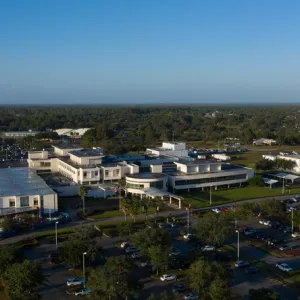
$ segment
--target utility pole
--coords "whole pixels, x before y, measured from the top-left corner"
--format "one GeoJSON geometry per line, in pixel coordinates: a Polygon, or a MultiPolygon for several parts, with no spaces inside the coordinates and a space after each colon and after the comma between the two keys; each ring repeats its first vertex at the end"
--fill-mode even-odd
{"type": "Polygon", "coordinates": [[[293,219],[293,214],[294,210],[292,208],[291,214],[292,212],[292,229],[291,230],[293,235],[294,224],[293,219]]]}
{"type": "Polygon", "coordinates": [[[58,235],[57,228],[58,222],[55,222],[55,226],[56,238],[56,252],[58,248],[58,235]]]}
{"type": "Polygon", "coordinates": [[[210,185],[210,207],[212,204],[212,185],[210,185]]]}
{"type": "Polygon", "coordinates": [[[186,208],[187,212],[187,232],[189,235],[190,231],[190,214],[189,216],[190,204],[188,208],[186,208]]]}
{"type": "Polygon", "coordinates": [[[283,177],[282,191],[282,194],[284,194],[284,188],[285,190],[284,182],[285,178],[283,177]]]}
{"type": "Polygon", "coordinates": [[[87,255],[87,252],[84,252],[83,255],[83,273],[84,287],[85,289],[86,284],[85,283],[86,279],[85,281],[85,255],[87,255]]]}

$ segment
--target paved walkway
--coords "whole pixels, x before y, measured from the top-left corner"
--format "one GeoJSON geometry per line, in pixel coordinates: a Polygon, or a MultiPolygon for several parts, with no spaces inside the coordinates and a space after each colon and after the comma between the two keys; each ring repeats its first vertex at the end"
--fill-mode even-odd
{"type": "MultiPolygon", "coordinates": [[[[106,218],[95,220],[82,220],[59,225],[59,229],[64,228],[73,228],[82,225],[94,225],[103,223],[108,222],[120,222],[125,220],[123,216],[118,217],[114,217],[106,218]]],[[[48,227],[28,233],[4,239],[0,241],[0,245],[8,245],[16,243],[26,239],[32,238],[39,233],[54,230],[54,226],[52,227],[48,227]]],[[[191,212],[195,211],[202,211],[220,207],[224,206],[237,205],[242,205],[240,204],[255,202],[272,198],[272,199],[281,200],[285,199],[290,198],[297,195],[285,195],[281,196],[278,196],[266,198],[262,198],[250,199],[237,202],[226,203],[219,205],[208,207],[196,209],[191,209],[191,212]]],[[[159,213],[159,216],[167,217],[171,212],[172,216],[186,219],[187,215],[186,210],[173,210],[171,211],[167,211],[159,213]]],[[[145,214],[141,214],[136,217],[136,220],[145,219],[145,214]]],[[[155,217],[155,214],[151,214],[147,217],[151,218],[155,217]]],[[[127,218],[130,219],[130,217],[127,218]]]]}

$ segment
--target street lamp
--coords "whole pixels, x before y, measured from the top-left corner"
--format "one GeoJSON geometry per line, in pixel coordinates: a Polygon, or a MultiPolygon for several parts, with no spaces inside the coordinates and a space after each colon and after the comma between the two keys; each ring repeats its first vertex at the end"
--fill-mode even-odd
{"type": "Polygon", "coordinates": [[[84,252],[83,255],[83,273],[84,287],[85,289],[85,255],[87,255],[87,252],[84,252]]]}
{"type": "Polygon", "coordinates": [[[239,261],[240,251],[240,247],[239,234],[239,230],[236,230],[237,236],[237,261],[239,261]]]}
{"type": "Polygon", "coordinates": [[[58,223],[56,220],[55,225],[56,239],[56,252],[58,248],[58,236],[57,227],[58,223]]]}
{"type": "Polygon", "coordinates": [[[282,191],[282,194],[284,194],[284,192],[285,188],[284,183],[285,178],[283,177],[282,191]]]}
{"type": "Polygon", "coordinates": [[[188,235],[190,232],[189,228],[190,230],[190,215],[189,217],[190,204],[189,207],[186,208],[187,212],[187,231],[188,235]]]}
{"type": "Polygon", "coordinates": [[[210,207],[212,204],[212,185],[210,185],[210,207]]]}
{"type": "Polygon", "coordinates": [[[293,221],[293,210],[294,212],[293,208],[291,212],[292,214],[292,229],[291,230],[293,235],[294,222],[293,221]]]}

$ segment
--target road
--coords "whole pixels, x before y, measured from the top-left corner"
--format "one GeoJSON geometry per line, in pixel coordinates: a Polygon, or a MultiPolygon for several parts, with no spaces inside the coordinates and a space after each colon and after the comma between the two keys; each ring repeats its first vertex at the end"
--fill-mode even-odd
{"type": "MultiPolygon", "coordinates": [[[[59,225],[59,228],[72,228],[83,225],[95,225],[107,222],[107,221],[112,222],[124,221],[124,217],[120,216],[118,217],[105,218],[97,220],[83,220],[72,222],[65,224],[59,225]]],[[[54,225],[53,228],[48,227],[28,233],[4,239],[0,241],[0,245],[8,245],[16,243],[27,239],[32,238],[39,233],[46,232],[54,229],[54,225]]],[[[209,210],[213,208],[219,208],[224,206],[239,205],[246,203],[251,203],[269,199],[269,198],[258,198],[245,200],[237,202],[226,203],[219,205],[208,207],[190,210],[190,213],[200,211],[209,210]]],[[[187,214],[185,210],[172,210],[159,213],[159,216],[167,217],[170,213],[173,216],[181,218],[186,218],[187,214]]],[[[272,197],[272,199],[281,200],[292,198],[298,195],[284,195],[282,196],[278,196],[272,197]]],[[[136,217],[136,220],[145,219],[145,215],[141,214],[136,217]]],[[[155,217],[155,214],[149,214],[149,218],[155,217]]]]}

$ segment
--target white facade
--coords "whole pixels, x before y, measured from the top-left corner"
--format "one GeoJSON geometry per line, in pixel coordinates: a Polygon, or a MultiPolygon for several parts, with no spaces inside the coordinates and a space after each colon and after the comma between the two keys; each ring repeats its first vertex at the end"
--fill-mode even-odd
{"type": "Polygon", "coordinates": [[[188,151],[186,148],[186,143],[183,142],[177,143],[163,142],[161,147],[149,148],[146,150],[149,154],[157,156],[167,156],[184,157],[188,157],[188,151]]]}
{"type": "Polygon", "coordinates": [[[275,145],[277,144],[276,140],[272,139],[264,138],[259,138],[261,139],[257,139],[253,141],[253,145],[267,145],[272,146],[270,145],[275,145]]]}
{"type": "Polygon", "coordinates": [[[214,153],[216,154],[212,154],[211,156],[216,159],[218,160],[225,161],[230,161],[231,159],[231,157],[224,154],[220,154],[214,153]]]}
{"type": "Polygon", "coordinates": [[[35,171],[28,168],[7,168],[5,169],[0,169],[0,215],[4,215],[6,214],[25,211],[38,208],[42,211],[47,212],[53,212],[58,210],[57,194],[45,183],[43,179],[36,174],[35,171]]]}
{"type": "Polygon", "coordinates": [[[55,130],[56,133],[61,136],[63,135],[73,137],[80,137],[86,132],[92,128],[81,128],[77,129],[63,128],[64,129],[59,129],[55,130]]]}
{"type": "Polygon", "coordinates": [[[262,155],[263,159],[274,161],[278,158],[277,157],[276,155],[272,155],[268,154],[270,155],[262,155]]]}

